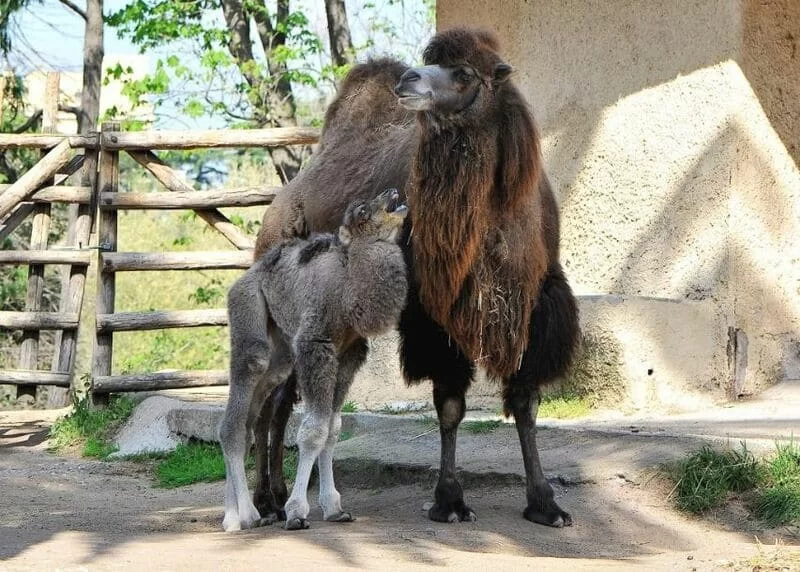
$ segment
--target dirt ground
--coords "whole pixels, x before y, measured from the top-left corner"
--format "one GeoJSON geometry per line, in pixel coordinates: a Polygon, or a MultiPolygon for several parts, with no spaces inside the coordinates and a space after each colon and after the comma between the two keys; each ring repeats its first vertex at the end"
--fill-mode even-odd
{"type": "Polygon", "coordinates": [[[45,451],[46,428],[51,418],[39,411],[6,413],[0,423],[0,569],[5,570],[128,570],[217,570],[285,566],[321,569],[412,569],[451,566],[467,569],[541,567],[558,570],[631,568],[677,570],[753,569],[751,558],[770,559],[776,551],[788,571],[800,561],[800,540],[789,531],[760,531],[755,537],[736,505],[717,516],[717,522],[686,517],[669,508],[667,483],[652,474],[620,477],[558,489],[559,502],[575,516],[575,526],[558,531],[523,521],[524,494],[520,486],[502,482],[470,483],[465,495],[480,519],[475,523],[451,525],[428,522],[421,507],[433,494],[428,484],[382,484],[380,488],[358,488],[355,481],[340,483],[345,507],[359,518],[352,524],[324,523],[319,510],[312,512],[312,529],[290,533],[277,526],[230,534],[221,532],[223,483],[201,484],[170,490],[154,488],[146,466],[127,462],[101,462],[51,455],[45,451]]]}

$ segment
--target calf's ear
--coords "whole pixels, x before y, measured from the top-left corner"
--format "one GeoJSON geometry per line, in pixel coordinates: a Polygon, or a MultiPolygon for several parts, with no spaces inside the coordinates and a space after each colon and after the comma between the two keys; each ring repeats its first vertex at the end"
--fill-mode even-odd
{"type": "Polygon", "coordinates": [[[496,84],[504,83],[509,77],[513,70],[512,66],[508,64],[502,62],[495,65],[493,72],[493,82],[496,84]]]}

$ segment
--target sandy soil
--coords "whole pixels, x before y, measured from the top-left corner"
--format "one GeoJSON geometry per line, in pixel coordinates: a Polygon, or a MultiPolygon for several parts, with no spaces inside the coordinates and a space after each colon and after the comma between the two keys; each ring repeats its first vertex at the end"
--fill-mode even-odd
{"type": "Polygon", "coordinates": [[[559,502],[575,516],[575,526],[557,531],[528,523],[520,517],[524,502],[522,488],[504,483],[478,485],[467,490],[467,499],[480,518],[477,523],[450,525],[429,522],[420,508],[432,497],[429,485],[409,484],[371,489],[340,482],[345,506],[359,518],[352,524],[323,523],[319,511],[312,512],[312,529],[290,533],[277,526],[230,534],[221,533],[222,483],[202,484],[172,490],[154,489],[146,466],[124,462],[108,463],[53,456],[45,451],[47,416],[40,412],[20,412],[0,420],[0,570],[58,569],[123,570],[217,570],[285,566],[321,569],[410,569],[451,566],[468,569],[516,569],[539,566],[557,570],[634,568],[676,570],[752,569],[749,558],[771,559],[778,541],[780,560],[788,570],[800,561],[800,539],[779,531],[765,531],[755,538],[735,506],[718,515],[719,522],[688,518],[673,511],[666,499],[669,487],[657,477],[642,474],[558,489],[559,502]]]}

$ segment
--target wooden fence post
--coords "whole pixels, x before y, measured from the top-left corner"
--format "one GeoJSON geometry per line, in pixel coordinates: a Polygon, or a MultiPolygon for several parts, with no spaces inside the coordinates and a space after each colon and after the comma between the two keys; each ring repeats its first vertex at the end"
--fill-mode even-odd
{"type": "MultiPolygon", "coordinates": [[[[54,133],[57,128],[57,122],[60,76],[59,72],[48,72],[46,78],[45,96],[43,102],[42,133],[54,133]]],[[[30,250],[47,250],[48,241],[51,219],[51,203],[35,204],[30,243],[30,250]]],[[[28,272],[28,282],[25,311],[30,312],[41,312],[45,279],[45,266],[41,264],[30,264],[28,272]]],[[[38,370],[40,331],[36,330],[28,330],[23,332],[23,338],[21,343],[19,361],[19,368],[23,370],[38,370]]],[[[17,390],[17,398],[27,394],[36,397],[37,385],[18,385],[17,390]]]]}
{"type": "MultiPolygon", "coordinates": [[[[102,376],[110,376],[112,367],[113,347],[113,333],[95,333],[93,357],[92,381],[102,376]]],[[[119,182],[119,151],[101,150],[98,179],[98,192],[118,192],[119,182]]],[[[96,306],[96,314],[113,314],[115,307],[115,272],[106,271],[98,264],[97,272],[98,276],[96,306]]],[[[115,252],[117,248],[118,211],[114,209],[100,210],[98,226],[98,245],[100,252],[115,252]]],[[[91,392],[93,403],[97,405],[107,404],[108,394],[91,392]]],[[[120,122],[107,122],[102,125],[101,134],[110,131],[120,131],[120,122]]]]}
{"type": "MultiPolygon", "coordinates": [[[[79,250],[89,248],[92,229],[96,221],[98,188],[98,161],[99,151],[95,149],[85,149],[81,179],[81,186],[91,187],[89,204],[80,204],[70,205],[67,243],[72,247],[79,250]]],[[[77,313],[80,319],[84,302],[88,268],[83,265],[72,265],[63,273],[59,309],[60,313],[77,313]]],[[[79,336],[87,334],[86,330],[81,334],[81,329],[59,331],[56,336],[52,372],[57,373],[67,373],[71,375],[71,389],[75,394],[79,380],[75,374],[79,336]]],[[[54,387],[48,391],[48,406],[52,408],[67,406],[69,402],[69,389],[54,387]]],[[[84,316],[83,319],[92,321],[90,316],[84,316]]],[[[96,256],[93,261],[98,261],[96,256]]]]}

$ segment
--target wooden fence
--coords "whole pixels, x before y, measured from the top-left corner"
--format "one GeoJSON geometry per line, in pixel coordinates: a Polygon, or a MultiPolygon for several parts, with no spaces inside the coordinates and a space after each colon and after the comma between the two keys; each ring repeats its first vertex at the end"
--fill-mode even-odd
{"type": "Polygon", "coordinates": [[[317,129],[297,128],[246,130],[122,132],[118,123],[106,123],[99,133],[84,136],[0,134],[0,151],[11,148],[41,149],[42,160],[11,185],[0,185],[0,241],[11,233],[29,216],[34,215],[30,251],[0,251],[0,264],[29,265],[27,305],[24,312],[0,312],[0,328],[24,330],[18,369],[0,371],[0,383],[19,385],[21,392],[31,392],[38,385],[69,386],[74,380],[77,336],[81,315],[88,266],[97,264],[98,273],[96,315],[88,317],[96,322],[90,392],[98,402],[110,393],[227,384],[227,371],[182,371],[129,375],[112,375],[113,334],[117,332],[228,325],[225,309],[179,311],[115,312],[116,273],[134,271],[218,269],[245,269],[251,264],[253,241],[219,211],[218,207],[268,205],[280,188],[264,187],[195,191],[181,175],[157,157],[154,150],[175,149],[264,147],[316,143],[319,133],[317,129]],[[127,209],[190,209],[231,244],[232,249],[218,252],[119,252],[117,241],[118,212],[127,209]],[[165,188],[164,192],[119,192],[119,153],[126,152],[165,188]],[[56,250],[47,246],[50,209],[54,201],[78,204],[77,216],[70,222],[67,247],[56,250]],[[58,312],[41,312],[43,269],[47,263],[68,266],[63,282],[58,312]],[[39,331],[49,329],[59,332],[50,372],[37,369],[39,331]],[[61,183],[82,169],[81,185],[67,186],[61,183]],[[97,231],[96,247],[89,244],[92,227],[97,231]]]}

